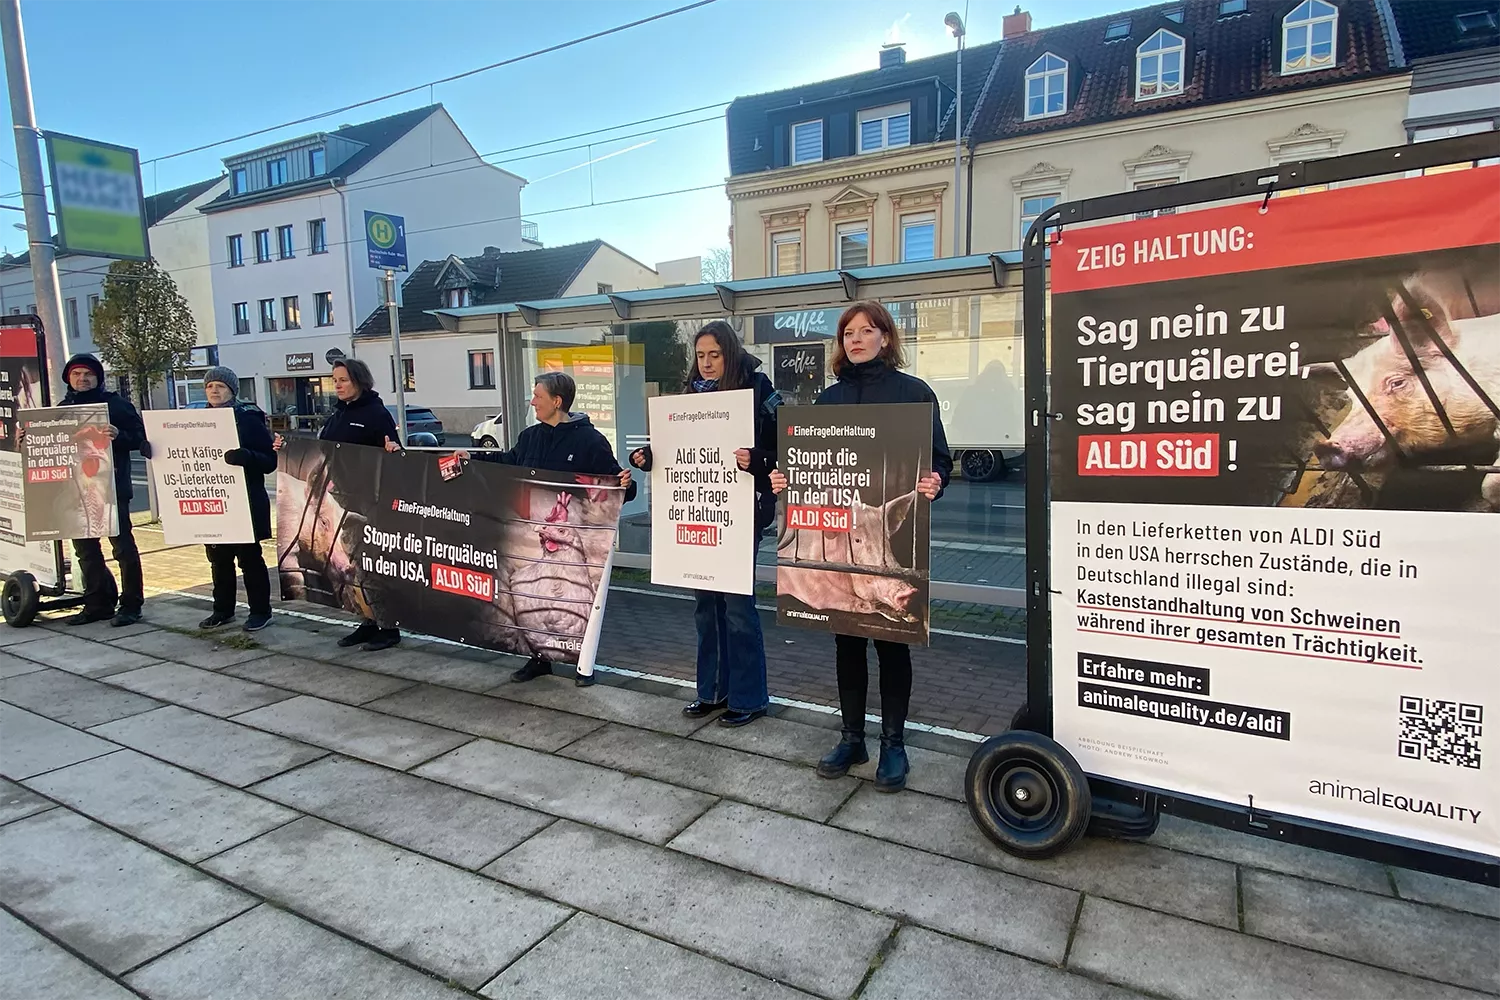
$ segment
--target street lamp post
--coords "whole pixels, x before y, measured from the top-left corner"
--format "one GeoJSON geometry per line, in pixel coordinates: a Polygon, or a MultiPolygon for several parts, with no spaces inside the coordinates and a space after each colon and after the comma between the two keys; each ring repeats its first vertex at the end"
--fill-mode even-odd
{"type": "Polygon", "coordinates": [[[960,255],[961,205],[961,174],[963,125],[962,116],[962,56],[966,27],[957,11],[946,14],[944,21],[955,37],[957,46],[956,67],[956,94],[954,120],[955,134],[955,178],[953,194],[953,222],[952,255],[956,257],[960,255]]]}

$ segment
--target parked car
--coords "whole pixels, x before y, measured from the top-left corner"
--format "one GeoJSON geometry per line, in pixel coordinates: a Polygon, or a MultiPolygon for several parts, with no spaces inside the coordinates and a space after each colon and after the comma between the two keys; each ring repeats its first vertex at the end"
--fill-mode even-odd
{"type": "Polygon", "coordinates": [[[474,427],[470,434],[471,440],[475,446],[487,448],[498,448],[502,439],[502,415],[497,413],[484,419],[474,427]]]}
{"type": "MultiPolygon", "coordinates": [[[[438,445],[442,446],[446,444],[446,439],[443,424],[429,408],[407,405],[406,410],[408,436],[417,433],[428,433],[434,436],[438,445]]],[[[386,407],[393,419],[397,420],[397,408],[393,405],[388,403],[386,407]]]]}
{"type": "Polygon", "coordinates": [[[208,404],[206,400],[195,400],[188,403],[185,408],[195,409],[200,408],[209,408],[208,404]]]}

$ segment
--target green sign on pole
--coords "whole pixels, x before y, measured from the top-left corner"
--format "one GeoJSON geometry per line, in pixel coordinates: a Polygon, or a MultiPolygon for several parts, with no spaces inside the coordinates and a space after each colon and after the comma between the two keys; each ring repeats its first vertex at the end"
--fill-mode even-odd
{"type": "Polygon", "coordinates": [[[127,260],[146,260],[150,257],[142,192],[138,153],[135,149],[54,133],[45,133],[57,227],[56,242],[58,251],[127,260]]]}

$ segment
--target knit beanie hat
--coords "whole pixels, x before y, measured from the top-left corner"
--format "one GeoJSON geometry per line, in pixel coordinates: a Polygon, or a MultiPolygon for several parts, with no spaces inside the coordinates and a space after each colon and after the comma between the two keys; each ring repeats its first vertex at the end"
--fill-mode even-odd
{"type": "Polygon", "coordinates": [[[204,384],[219,382],[225,384],[234,396],[238,397],[239,387],[239,378],[232,369],[222,366],[215,366],[206,371],[203,378],[204,384]]]}
{"type": "Polygon", "coordinates": [[[72,369],[80,366],[93,372],[101,387],[104,381],[104,372],[102,364],[93,354],[76,354],[68,360],[64,366],[63,379],[67,380],[72,369]]]}

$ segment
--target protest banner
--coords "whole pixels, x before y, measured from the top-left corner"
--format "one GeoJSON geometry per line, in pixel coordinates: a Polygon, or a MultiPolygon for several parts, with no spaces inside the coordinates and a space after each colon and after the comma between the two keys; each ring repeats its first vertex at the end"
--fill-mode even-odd
{"type": "Polygon", "coordinates": [[[651,481],[652,500],[651,579],[655,584],[746,595],[754,593],[754,515],[755,495],[753,477],[737,468],[735,450],[754,446],[754,389],[648,398],[652,462],[651,481]]]}
{"type": "Polygon", "coordinates": [[[615,537],[623,493],[615,477],[576,476],[480,462],[444,471],[437,456],[415,452],[387,453],[380,449],[290,438],[279,454],[277,497],[277,561],[283,598],[337,607],[379,622],[490,649],[566,663],[578,663],[589,621],[603,612],[596,602],[615,537]]]}
{"type": "Polygon", "coordinates": [[[38,330],[31,326],[0,327],[0,564],[6,572],[27,571],[44,587],[55,587],[59,584],[54,543],[27,541],[24,491],[25,476],[16,430],[20,412],[41,406],[43,393],[38,330]]]}
{"type": "Polygon", "coordinates": [[[931,470],[933,416],[929,402],[873,405],[782,406],[778,411],[779,463],[789,483],[780,498],[782,523],[777,549],[778,624],[921,645],[929,643],[930,504],[917,496],[916,483],[931,470]]]}
{"type": "Polygon", "coordinates": [[[1054,731],[1091,775],[1492,855],[1500,855],[1500,783],[1483,745],[1484,716],[1500,706],[1500,624],[1492,581],[1500,558],[1500,406],[1500,167],[1482,167],[1076,230],[1053,248],[1050,488],[1054,731]]]}
{"type": "Polygon", "coordinates": [[[240,447],[233,407],[184,410],[146,410],[142,415],[152,452],[148,467],[156,485],[164,541],[169,545],[251,543],[255,541],[244,469],[224,462],[224,453],[240,447]]]}
{"type": "Polygon", "coordinates": [[[118,517],[108,405],[104,403],[29,409],[17,417],[24,428],[20,450],[24,474],[26,536],[29,541],[110,537],[118,534],[118,517]]]}

